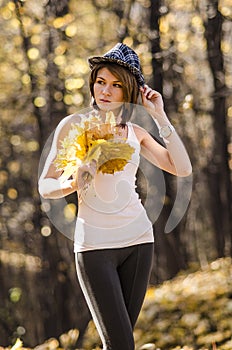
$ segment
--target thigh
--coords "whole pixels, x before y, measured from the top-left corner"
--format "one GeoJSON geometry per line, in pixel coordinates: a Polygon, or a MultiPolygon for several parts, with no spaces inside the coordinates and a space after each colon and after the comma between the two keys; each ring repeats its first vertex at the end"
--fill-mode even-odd
{"type": "Polygon", "coordinates": [[[76,254],[76,263],[77,273],[81,287],[88,305],[97,329],[103,343],[104,349],[115,350],[130,350],[134,349],[133,332],[125,303],[117,270],[116,261],[114,255],[117,250],[98,250],[100,251],[95,251],[80,253],[76,254]]]}
{"type": "Polygon", "coordinates": [[[153,257],[153,243],[143,244],[134,246],[132,253],[128,257],[121,265],[118,270],[122,289],[125,302],[131,322],[132,328],[134,328],[136,322],[144,300],[145,295],[149,281],[152,263],[153,257]]]}

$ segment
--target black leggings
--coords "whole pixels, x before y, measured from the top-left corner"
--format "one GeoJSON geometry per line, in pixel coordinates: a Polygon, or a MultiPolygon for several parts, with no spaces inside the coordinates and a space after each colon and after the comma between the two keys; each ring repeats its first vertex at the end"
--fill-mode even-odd
{"type": "Polygon", "coordinates": [[[147,243],[118,249],[105,249],[76,253],[76,266],[78,278],[83,292],[102,342],[104,350],[133,350],[134,346],[133,329],[141,309],[149,280],[153,253],[153,243],[147,243]]]}

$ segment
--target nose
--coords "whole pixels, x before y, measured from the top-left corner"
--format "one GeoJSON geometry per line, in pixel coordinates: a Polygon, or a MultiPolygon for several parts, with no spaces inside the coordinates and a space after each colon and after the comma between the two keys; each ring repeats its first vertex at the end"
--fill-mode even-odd
{"type": "Polygon", "coordinates": [[[102,90],[102,93],[107,96],[111,95],[110,94],[110,89],[108,85],[105,85],[102,90]]]}

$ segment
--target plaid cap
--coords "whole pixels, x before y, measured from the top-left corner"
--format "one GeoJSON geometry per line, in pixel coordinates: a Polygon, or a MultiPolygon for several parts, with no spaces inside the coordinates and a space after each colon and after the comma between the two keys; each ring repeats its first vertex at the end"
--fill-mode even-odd
{"type": "Polygon", "coordinates": [[[108,62],[116,63],[118,64],[129,69],[134,76],[135,76],[137,81],[140,86],[144,86],[145,83],[141,68],[140,63],[138,56],[135,51],[126,45],[122,43],[117,43],[112,49],[102,56],[100,57],[101,56],[90,57],[88,60],[90,68],[91,70],[97,63],[108,62]]]}

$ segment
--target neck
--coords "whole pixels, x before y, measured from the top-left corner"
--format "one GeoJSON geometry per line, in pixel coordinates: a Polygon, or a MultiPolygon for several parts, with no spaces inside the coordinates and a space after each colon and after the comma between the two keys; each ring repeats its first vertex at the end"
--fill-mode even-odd
{"type": "Polygon", "coordinates": [[[122,120],[122,107],[119,108],[106,111],[102,110],[99,110],[99,113],[103,121],[104,122],[106,118],[106,113],[110,112],[111,111],[113,112],[115,117],[116,123],[117,125],[121,124],[122,120]]]}

